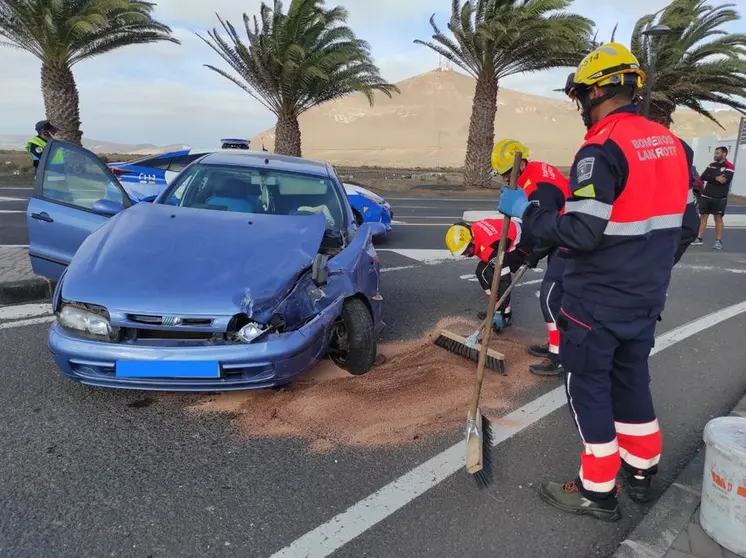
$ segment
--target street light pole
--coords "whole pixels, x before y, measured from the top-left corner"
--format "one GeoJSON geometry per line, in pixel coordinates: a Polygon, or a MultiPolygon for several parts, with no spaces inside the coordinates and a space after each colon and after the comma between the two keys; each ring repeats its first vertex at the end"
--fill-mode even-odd
{"type": "Polygon", "coordinates": [[[655,38],[663,36],[671,32],[671,29],[665,25],[656,25],[642,32],[642,34],[649,37],[649,54],[648,52],[649,63],[647,75],[643,109],[643,116],[648,117],[650,110],[654,80],[655,67],[657,60],[657,51],[655,42],[655,38]]]}

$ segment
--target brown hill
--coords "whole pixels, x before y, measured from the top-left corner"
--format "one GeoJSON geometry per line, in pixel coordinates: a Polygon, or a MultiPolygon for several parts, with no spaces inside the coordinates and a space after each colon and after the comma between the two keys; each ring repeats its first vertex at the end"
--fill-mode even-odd
{"type": "MultiPolygon", "coordinates": [[[[463,164],[474,85],[472,77],[450,70],[435,70],[398,82],[401,93],[390,99],[379,94],[372,109],[362,95],[354,95],[313,108],[301,116],[303,156],[326,160],[345,166],[416,167],[458,167],[463,164]]],[[[499,94],[496,124],[496,140],[502,137],[514,137],[528,144],[534,157],[559,165],[569,165],[586,131],[573,103],[568,101],[527,94],[503,88],[499,94]]],[[[717,111],[717,117],[727,130],[690,111],[680,110],[674,114],[674,131],[684,138],[714,133],[724,137],[735,136],[741,116],[734,111],[717,111]]],[[[258,147],[263,140],[267,149],[273,149],[274,130],[270,129],[252,139],[252,144],[258,147]]]]}

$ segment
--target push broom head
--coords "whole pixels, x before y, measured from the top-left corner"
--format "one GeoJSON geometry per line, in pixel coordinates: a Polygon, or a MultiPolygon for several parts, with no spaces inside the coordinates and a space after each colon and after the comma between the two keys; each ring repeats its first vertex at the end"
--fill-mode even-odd
{"type": "Polygon", "coordinates": [[[479,489],[484,489],[488,487],[492,484],[493,478],[491,450],[493,442],[491,425],[489,420],[481,414],[481,410],[477,410],[476,418],[468,417],[467,424],[467,443],[466,466],[467,472],[472,475],[479,489]]]}
{"type": "MultiPolygon", "coordinates": [[[[442,330],[440,334],[435,340],[435,344],[453,353],[478,363],[481,345],[477,343],[473,346],[467,342],[467,338],[448,330],[442,330]]],[[[505,362],[503,354],[491,348],[487,352],[487,357],[485,363],[485,368],[505,375],[505,362]]]]}

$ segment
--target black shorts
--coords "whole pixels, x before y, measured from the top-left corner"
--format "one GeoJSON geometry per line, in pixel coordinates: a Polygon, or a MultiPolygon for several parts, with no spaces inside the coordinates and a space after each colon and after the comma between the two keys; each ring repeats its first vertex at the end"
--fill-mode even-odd
{"type": "Polygon", "coordinates": [[[700,196],[699,203],[699,208],[700,214],[723,215],[725,214],[727,203],[727,198],[709,198],[704,196],[700,196]]]}

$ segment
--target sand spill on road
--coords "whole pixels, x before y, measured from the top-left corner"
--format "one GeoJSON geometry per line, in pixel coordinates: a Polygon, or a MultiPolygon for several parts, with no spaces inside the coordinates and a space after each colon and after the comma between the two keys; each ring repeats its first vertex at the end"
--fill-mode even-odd
{"type": "MultiPolygon", "coordinates": [[[[379,354],[386,356],[385,361],[363,376],[352,376],[325,360],[305,377],[282,389],[220,394],[202,397],[187,410],[197,413],[231,413],[239,430],[250,437],[297,437],[308,442],[312,451],[323,452],[340,445],[364,447],[389,446],[407,443],[463,426],[474,384],[476,364],[437,346],[432,341],[445,326],[463,335],[473,331],[477,324],[447,317],[420,340],[379,345],[379,354]]],[[[515,326],[492,341],[491,346],[506,355],[507,377],[486,370],[480,406],[487,416],[511,407],[514,397],[529,387],[545,380],[529,374],[527,366],[537,360],[526,353],[526,343],[531,341],[529,334],[515,326]]]]}

